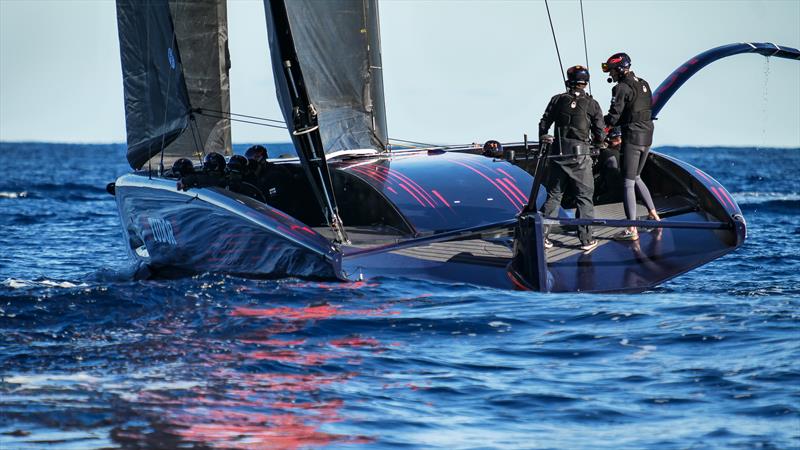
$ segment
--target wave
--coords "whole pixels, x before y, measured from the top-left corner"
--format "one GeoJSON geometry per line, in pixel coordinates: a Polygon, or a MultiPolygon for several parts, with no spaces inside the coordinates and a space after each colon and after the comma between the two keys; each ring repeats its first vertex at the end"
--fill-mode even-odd
{"type": "Polygon", "coordinates": [[[0,283],[0,285],[13,289],[21,289],[42,287],[51,288],[60,288],[67,289],[88,287],[88,285],[84,283],[80,283],[76,284],[68,281],[59,281],[46,279],[40,280],[27,280],[21,279],[9,278],[0,283]]]}
{"type": "Polygon", "coordinates": [[[0,198],[15,199],[20,198],[24,198],[28,197],[28,192],[26,191],[18,192],[14,192],[0,191],[0,198]]]}
{"type": "Polygon", "coordinates": [[[743,192],[737,192],[732,194],[741,209],[745,210],[764,209],[777,212],[781,212],[787,210],[795,210],[800,209],[800,193],[769,192],[745,191],[743,192]]]}

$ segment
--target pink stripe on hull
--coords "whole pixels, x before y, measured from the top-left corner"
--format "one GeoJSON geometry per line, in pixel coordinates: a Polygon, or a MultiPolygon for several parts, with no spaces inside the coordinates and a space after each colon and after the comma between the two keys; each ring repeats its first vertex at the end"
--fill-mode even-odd
{"type": "Polygon", "coordinates": [[[462,166],[476,173],[485,179],[491,184],[508,199],[511,204],[516,208],[519,206],[516,203],[508,194],[504,189],[503,189],[495,182],[490,178],[481,172],[474,168],[466,164],[457,161],[453,161],[454,163],[462,166]]]}

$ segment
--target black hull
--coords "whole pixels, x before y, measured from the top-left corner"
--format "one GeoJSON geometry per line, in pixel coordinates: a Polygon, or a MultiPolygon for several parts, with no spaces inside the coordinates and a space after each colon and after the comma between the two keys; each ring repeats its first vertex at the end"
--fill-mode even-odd
{"type": "MultiPolygon", "coordinates": [[[[516,217],[524,205],[518,192],[529,192],[533,178],[514,164],[462,153],[432,154],[423,153],[342,163],[332,166],[337,190],[347,190],[356,201],[340,205],[353,244],[338,247],[331,243],[332,234],[307,211],[287,211],[290,215],[252,199],[221,188],[194,189],[188,192],[176,191],[175,181],[128,174],[117,181],[116,195],[131,255],[156,271],[178,273],[217,272],[256,277],[294,277],[357,280],[379,276],[403,277],[504,288],[562,292],[633,292],[646,290],[732,251],[743,243],[747,231],[739,209],[722,186],[699,170],[680,161],[653,152],[643,174],[668,228],[641,231],[639,242],[620,242],[609,239],[620,228],[594,227],[602,245],[589,254],[577,250],[577,240],[567,226],[551,234],[557,246],[543,253],[536,284],[513,267],[516,217]],[[293,217],[305,217],[306,225],[293,217]]],[[[597,218],[623,219],[621,204],[598,205],[597,218]]],[[[561,218],[569,221],[568,212],[562,211],[561,218]]]]}
{"type": "Polygon", "coordinates": [[[126,241],[132,257],[155,273],[166,275],[179,275],[189,273],[217,272],[259,277],[274,277],[295,276],[311,278],[342,278],[339,253],[335,251],[328,241],[298,221],[268,206],[247,197],[219,188],[196,189],[189,192],[177,191],[174,180],[152,179],[142,175],[130,174],[122,177],[116,181],[116,196],[126,241]]]}

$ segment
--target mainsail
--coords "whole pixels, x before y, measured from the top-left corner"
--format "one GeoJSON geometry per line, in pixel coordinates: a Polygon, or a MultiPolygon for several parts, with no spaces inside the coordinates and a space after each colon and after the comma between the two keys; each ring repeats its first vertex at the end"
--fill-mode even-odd
{"type": "Polygon", "coordinates": [[[128,162],[137,170],[150,162],[157,166],[162,156],[167,164],[180,157],[198,157],[212,151],[231,154],[229,85],[228,74],[230,63],[227,42],[227,13],[225,0],[150,0],[146,1],[117,0],[117,15],[124,88],[128,150],[128,162]]]}
{"type": "Polygon", "coordinates": [[[294,132],[293,104],[285,73],[286,48],[281,48],[281,35],[289,35],[302,73],[308,100],[315,108],[325,154],[360,149],[385,150],[388,142],[384,101],[377,0],[344,0],[330,1],[308,0],[264,0],[269,34],[269,41],[278,98],[289,130],[294,132]],[[287,21],[275,16],[276,7],[285,13],[287,21]]]}

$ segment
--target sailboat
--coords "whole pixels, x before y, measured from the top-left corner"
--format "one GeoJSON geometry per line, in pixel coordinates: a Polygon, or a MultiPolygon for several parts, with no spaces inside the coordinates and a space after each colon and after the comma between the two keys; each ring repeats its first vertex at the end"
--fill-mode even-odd
{"type": "MultiPolygon", "coordinates": [[[[546,166],[548,145],[535,142],[506,143],[503,157],[488,157],[473,146],[392,149],[389,143],[384,101],[377,0],[265,0],[264,5],[277,98],[298,157],[272,161],[290,174],[280,188],[290,200],[278,205],[223,187],[176,188],[177,176],[167,168],[179,157],[200,161],[210,151],[231,155],[231,143],[226,6],[223,0],[153,0],[145,2],[116,0],[125,97],[128,161],[134,170],[108,186],[115,196],[130,257],[152,274],[167,276],[212,272],[254,277],[297,277],[351,281],[387,276],[550,292],[633,292],[645,290],[735,250],[746,240],[746,220],[726,189],[704,172],[672,157],[652,153],[642,177],[650,187],[661,221],[625,220],[621,203],[597,203],[595,219],[574,219],[567,203],[556,218],[544,218],[538,212],[546,196],[540,187],[546,166]],[[585,223],[593,224],[601,244],[591,253],[582,252],[570,228],[585,223]],[[638,242],[617,242],[609,239],[619,228],[633,225],[647,228],[638,242]],[[553,225],[554,249],[542,248],[542,229],[553,225]]],[[[713,51],[677,70],[654,94],[654,113],[660,110],[671,95],[697,69],[722,56],[713,51]]],[[[740,44],[722,51],[726,55],[748,51],[797,59],[800,51],[764,44],[740,44]]]]}

